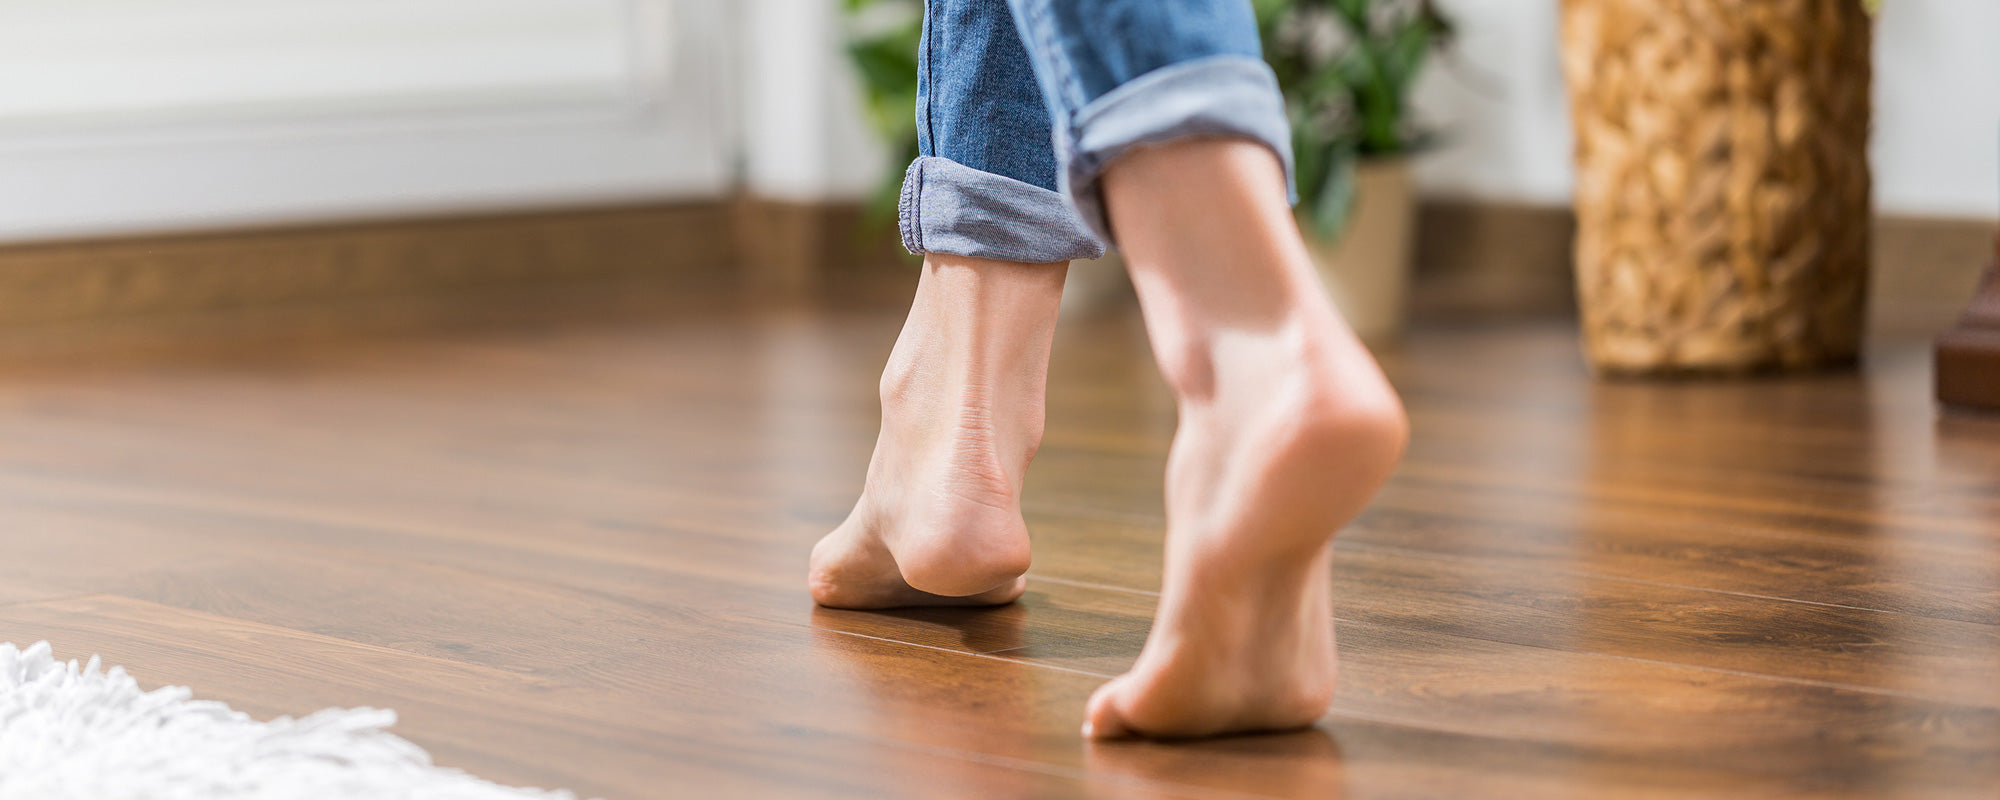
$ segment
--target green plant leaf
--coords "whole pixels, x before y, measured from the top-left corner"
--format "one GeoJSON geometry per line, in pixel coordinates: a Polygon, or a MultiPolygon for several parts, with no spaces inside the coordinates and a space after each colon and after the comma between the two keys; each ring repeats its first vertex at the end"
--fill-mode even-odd
{"type": "Polygon", "coordinates": [[[1309,215],[1317,208],[1325,180],[1313,180],[1311,176],[1325,176],[1334,149],[1315,144],[1314,136],[1302,125],[1295,124],[1293,136],[1294,164],[1294,174],[1305,178],[1297,181],[1299,196],[1299,207],[1309,215]]]}
{"type": "Polygon", "coordinates": [[[1406,96],[1412,85],[1414,79],[1433,43],[1433,32],[1427,25],[1414,21],[1391,34],[1385,48],[1382,61],[1385,80],[1397,94],[1406,96]]]}
{"type": "Polygon", "coordinates": [[[858,235],[879,235],[883,228],[893,226],[897,215],[904,167],[919,154],[915,115],[922,27],[921,4],[915,0],[844,0],[843,5],[850,16],[870,7],[893,5],[903,7],[905,22],[871,30],[867,35],[853,36],[846,47],[850,62],[859,76],[863,90],[864,112],[872,125],[896,155],[891,169],[886,170],[868,201],[858,235]]]}
{"type": "Polygon", "coordinates": [[[1333,0],[1332,7],[1336,17],[1356,39],[1366,39],[1370,33],[1370,12],[1371,0],[1333,0]]]}
{"type": "Polygon", "coordinates": [[[1283,17],[1284,13],[1296,5],[1294,0],[1252,0],[1253,13],[1259,24],[1260,30],[1266,29],[1283,17]]]}
{"type": "Polygon", "coordinates": [[[1343,236],[1352,215],[1356,191],[1356,154],[1348,151],[1331,153],[1317,197],[1317,201],[1309,211],[1313,228],[1319,235],[1336,242],[1343,236]]]}

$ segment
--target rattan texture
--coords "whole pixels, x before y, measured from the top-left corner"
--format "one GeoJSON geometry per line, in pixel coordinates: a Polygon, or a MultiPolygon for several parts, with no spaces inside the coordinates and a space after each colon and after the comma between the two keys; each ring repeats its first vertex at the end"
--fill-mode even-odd
{"type": "Polygon", "coordinates": [[[1862,335],[1869,270],[1871,181],[1866,151],[1870,125],[1871,21],[1860,0],[1564,0],[1561,13],[1563,61],[1576,139],[1576,267],[1586,357],[1597,370],[1616,373],[1732,372],[1808,368],[1854,360],[1862,335]]]}

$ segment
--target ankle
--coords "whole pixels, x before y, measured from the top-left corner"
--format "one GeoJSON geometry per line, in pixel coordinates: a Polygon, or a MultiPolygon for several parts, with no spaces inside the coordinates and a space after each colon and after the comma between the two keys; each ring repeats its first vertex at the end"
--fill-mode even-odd
{"type": "Polygon", "coordinates": [[[1322,323],[1299,321],[1283,325],[1267,335],[1255,336],[1234,332],[1227,339],[1183,337],[1171,347],[1156,348],[1163,376],[1176,397],[1184,420],[1219,419],[1235,424],[1249,419],[1282,425],[1280,436],[1269,444],[1308,462],[1337,459],[1345,480],[1373,485],[1385,479],[1400,459],[1408,441],[1410,425],[1398,395],[1354,336],[1330,319],[1322,323]]]}
{"type": "Polygon", "coordinates": [[[1310,388],[1308,392],[1312,406],[1329,415],[1328,422],[1341,429],[1379,439],[1399,454],[1409,438],[1409,421],[1398,394],[1366,347],[1329,307],[1327,330],[1306,336],[1300,345],[1298,373],[1310,388]]]}
{"type": "Polygon", "coordinates": [[[911,313],[891,353],[879,388],[885,407],[917,398],[979,399],[955,396],[1026,388],[1038,393],[1044,381],[1068,264],[1029,264],[931,253],[924,262],[911,313]]]}
{"type": "Polygon", "coordinates": [[[1008,367],[977,363],[952,364],[941,358],[933,362],[903,357],[900,352],[891,358],[878,384],[883,429],[903,445],[931,452],[949,451],[951,469],[983,473],[995,470],[1017,485],[1038,450],[1045,430],[1046,362],[1008,367]]]}
{"type": "Polygon", "coordinates": [[[911,320],[923,319],[930,333],[954,355],[966,363],[1046,360],[1067,273],[1067,262],[1036,264],[936,254],[929,255],[924,259],[911,320]]]}
{"type": "Polygon", "coordinates": [[[1304,342],[1278,396],[1291,420],[1292,444],[1309,459],[1338,461],[1344,485],[1376,485],[1386,480],[1402,457],[1410,435],[1410,423],[1397,394],[1362,346],[1343,329],[1340,338],[1313,338],[1304,342]]]}
{"type": "Polygon", "coordinates": [[[927,292],[971,302],[1010,304],[1036,307],[1058,303],[1067,274],[1068,262],[1032,263],[933,253],[925,256],[921,269],[919,288],[920,298],[927,292]]]}

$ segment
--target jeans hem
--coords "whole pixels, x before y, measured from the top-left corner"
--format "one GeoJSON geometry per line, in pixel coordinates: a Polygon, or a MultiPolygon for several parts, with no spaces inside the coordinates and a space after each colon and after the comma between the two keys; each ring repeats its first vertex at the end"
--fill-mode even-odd
{"type": "Polygon", "coordinates": [[[1243,138],[1265,145],[1280,159],[1287,181],[1287,203],[1296,203],[1290,123],[1275,75],[1264,61],[1244,55],[1210,56],[1167,66],[1134,78],[1082,107],[1068,126],[1068,151],[1059,187],[1092,232],[1103,241],[1114,241],[1098,183],[1105,167],[1134,148],[1188,138],[1243,138]]]}
{"type": "Polygon", "coordinates": [[[1048,263],[1101,257],[1105,246],[1072,211],[1058,192],[933,156],[920,156],[908,168],[899,199],[899,225],[905,249],[914,254],[937,253],[1032,263],[1048,263]]]}
{"type": "Polygon", "coordinates": [[[921,254],[925,251],[921,236],[921,221],[917,215],[917,200],[918,188],[922,182],[922,158],[918,158],[911,163],[907,169],[898,200],[898,225],[904,249],[913,254],[921,254]]]}

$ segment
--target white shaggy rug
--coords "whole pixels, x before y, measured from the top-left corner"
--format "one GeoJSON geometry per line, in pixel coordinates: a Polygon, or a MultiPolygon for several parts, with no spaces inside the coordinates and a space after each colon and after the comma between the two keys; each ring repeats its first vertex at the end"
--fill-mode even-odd
{"type": "Polygon", "coordinates": [[[56,661],[47,642],[38,642],[25,650],[0,642],[0,800],[85,800],[250,798],[500,800],[573,798],[569,793],[504,787],[453,769],[435,767],[423,749],[384,730],[395,722],[394,711],[368,708],[323,710],[301,719],[283,717],[262,723],[219,702],[194,700],[186,687],[167,687],[145,693],[119,666],[104,670],[95,655],[85,664],[56,661]]]}

